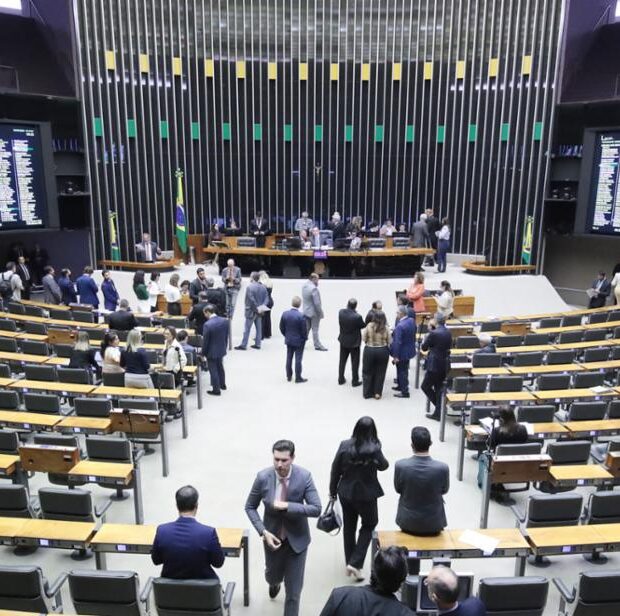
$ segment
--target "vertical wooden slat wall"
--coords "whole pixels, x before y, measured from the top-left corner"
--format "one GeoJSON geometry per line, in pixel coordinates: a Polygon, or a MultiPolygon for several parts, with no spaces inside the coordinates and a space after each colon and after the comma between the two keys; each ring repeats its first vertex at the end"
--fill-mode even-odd
{"type": "MultiPolygon", "coordinates": [[[[134,242],[148,229],[162,247],[171,248],[174,231],[175,169],[183,169],[189,233],[207,233],[210,224],[234,219],[245,228],[257,210],[271,219],[274,232],[287,232],[302,209],[326,225],[335,209],[347,218],[360,214],[366,222],[389,219],[411,225],[427,206],[453,223],[453,252],[487,255],[497,264],[519,261],[525,220],[531,215],[540,229],[553,112],[563,0],[269,0],[74,0],[80,55],[82,107],[92,188],[92,237],[97,258],[110,257],[108,214],[116,213],[122,257],[134,258],[134,242]]],[[[539,248],[540,235],[535,233],[534,256],[539,248]]]]}

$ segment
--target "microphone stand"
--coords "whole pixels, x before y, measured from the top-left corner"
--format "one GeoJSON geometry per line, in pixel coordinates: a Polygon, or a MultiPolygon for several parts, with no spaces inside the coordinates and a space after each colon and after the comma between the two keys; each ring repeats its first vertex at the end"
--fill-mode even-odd
{"type": "Polygon", "coordinates": [[[465,440],[466,436],[465,431],[467,410],[468,398],[474,378],[471,375],[467,380],[465,390],[465,394],[462,408],[461,409],[461,417],[456,425],[460,425],[461,431],[459,442],[458,467],[457,468],[457,479],[462,482],[463,474],[464,454],[465,440]]]}

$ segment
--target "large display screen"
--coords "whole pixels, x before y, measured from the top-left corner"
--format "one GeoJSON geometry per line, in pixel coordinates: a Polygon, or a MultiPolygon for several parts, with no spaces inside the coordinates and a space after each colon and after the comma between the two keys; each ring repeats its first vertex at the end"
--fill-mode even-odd
{"type": "Polygon", "coordinates": [[[0,121],[0,231],[43,227],[47,225],[47,198],[44,156],[40,128],[38,124],[5,123],[0,121]]]}
{"type": "Polygon", "coordinates": [[[593,158],[593,168],[587,226],[588,232],[610,235],[620,235],[620,131],[612,132],[598,132],[595,136],[593,158]]]}

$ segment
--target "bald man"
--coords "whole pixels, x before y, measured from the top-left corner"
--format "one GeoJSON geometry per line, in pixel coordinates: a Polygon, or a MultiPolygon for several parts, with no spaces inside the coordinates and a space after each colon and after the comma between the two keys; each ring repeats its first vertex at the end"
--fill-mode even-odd
{"type": "Polygon", "coordinates": [[[458,598],[459,594],[458,577],[450,568],[443,566],[434,566],[425,581],[428,587],[429,595],[432,601],[436,603],[440,614],[448,614],[451,616],[486,616],[487,613],[484,604],[477,597],[469,597],[459,603],[458,598]]]}

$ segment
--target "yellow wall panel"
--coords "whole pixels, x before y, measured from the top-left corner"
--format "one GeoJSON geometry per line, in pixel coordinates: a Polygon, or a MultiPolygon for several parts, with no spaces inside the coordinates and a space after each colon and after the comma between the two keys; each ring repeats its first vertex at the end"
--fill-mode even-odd
{"type": "Polygon", "coordinates": [[[140,54],[139,57],[139,64],[140,72],[144,73],[148,73],[150,68],[149,59],[148,55],[144,54],[140,54]]]}
{"type": "Polygon", "coordinates": [[[214,63],[213,59],[205,59],[204,62],[204,69],[205,77],[214,77],[214,63]]]}
{"type": "Polygon", "coordinates": [[[370,64],[368,63],[363,63],[361,66],[361,79],[364,81],[369,81],[370,79],[370,64]]]}
{"type": "Polygon", "coordinates": [[[277,78],[277,63],[273,62],[269,62],[268,65],[268,79],[271,80],[276,80],[277,78]]]}
{"type": "Polygon", "coordinates": [[[488,73],[489,77],[497,77],[499,73],[499,59],[497,58],[491,58],[489,61],[489,68],[488,73]]]}
{"type": "Polygon", "coordinates": [[[173,75],[177,76],[181,76],[182,74],[182,61],[180,57],[173,57],[172,64],[173,75]]]}
{"type": "Polygon", "coordinates": [[[236,77],[239,79],[244,79],[246,76],[246,68],[245,61],[241,60],[236,62],[236,77]]]}
{"type": "Polygon", "coordinates": [[[527,56],[523,56],[522,65],[522,74],[525,75],[530,75],[532,71],[532,56],[530,55],[525,55],[527,56]]]}
{"type": "Polygon", "coordinates": [[[399,81],[401,80],[402,72],[402,64],[400,63],[393,63],[392,72],[392,79],[395,81],[399,81]]]}
{"type": "Polygon", "coordinates": [[[424,65],[424,79],[427,80],[431,80],[433,76],[433,63],[431,62],[425,62],[424,65]]]}
{"type": "Polygon", "coordinates": [[[456,78],[459,79],[464,79],[465,75],[466,67],[466,62],[462,60],[461,61],[457,61],[456,66],[456,78]]]}
{"type": "Polygon", "coordinates": [[[111,50],[107,50],[106,52],[105,50],[105,64],[106,70],[115,70],[116,67],[115,52],[111,50]]]}
{"type": "Polygon", "coordinates": [[[339,65],[333,62],[330,66],[330,79],[333,81],[337,81],[339,77],[339,65]]]}
{"type": "Polygon", "coordinates": [[[299,79],[302,80],[307,80],[308,78],[308,64],[306,63],[300,63],[299,66],[299,79]]]}

